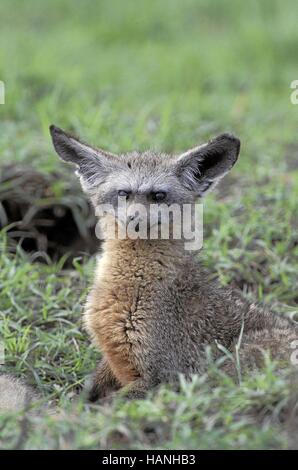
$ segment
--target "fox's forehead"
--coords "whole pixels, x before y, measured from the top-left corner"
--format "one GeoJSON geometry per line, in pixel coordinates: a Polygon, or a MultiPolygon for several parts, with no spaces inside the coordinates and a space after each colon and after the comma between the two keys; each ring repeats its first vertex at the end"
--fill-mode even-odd
{"type": "Polygon", "coordinates": [[[110,185],[114,185],[123,189],[128,189],[131,191],[146,192],[155,188],[158,190],[167,190],[174,178],[173,163],[173,157],[169,155],[149,152],[140,153],[134,152],[135,153],[126,154],[119,156],[119,165],[116,170],[109,175],[107,181],[110,185]]]}
{"type": "Polygon", "coordinates": [[[146,172],[160,171],[164,169],[172,167],[172,163],[175,156],[162,153],[157,153],[150,151],[146,151],[144,152],[134,152],[120,155],[121,162],[126,166],[132,169],[139,170],[146,172]]]}

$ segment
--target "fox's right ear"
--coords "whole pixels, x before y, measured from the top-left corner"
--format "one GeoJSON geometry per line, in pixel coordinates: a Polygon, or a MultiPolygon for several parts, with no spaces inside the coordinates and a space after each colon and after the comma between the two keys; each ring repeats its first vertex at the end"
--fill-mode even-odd
{"type": "Polygon", "coordinates": [[[73,136],[65,132],[61,129],[51,124],[50,131],[54,147],[57,153],[64,161],[72,163],[76,165],[77,169],[76,173],[79,177],[84,191],[88,193],[94,188],[94,186],[103,182],[108,174],[113,171],[117,162],[117,158],[116,156],[102,150],[96,149],[86,144],[81,142],[73,136]]]}
{"type": "Polygon", "coordinates": [[[192,149],[180,155],[176,164],[176,173],[183,185],[194,192],[197,196],[202,197],[215,186],[220,179],[231,169],[236,162],[240,151],[240,140],[231,134],[224,133],[211,140],[207,143],[192,149]]]}

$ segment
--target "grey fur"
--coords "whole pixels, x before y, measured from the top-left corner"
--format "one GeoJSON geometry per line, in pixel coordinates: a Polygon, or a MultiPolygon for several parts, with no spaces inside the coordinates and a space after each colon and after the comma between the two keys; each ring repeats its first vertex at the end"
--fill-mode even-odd
{"type": "Polygon", "coordinates": [[[23,381],[19,379],[9,375],[4,374],[0,376],[0,411],[20,411],[29,408],[38,398],[32,388],[26,385],[23,381]]]}

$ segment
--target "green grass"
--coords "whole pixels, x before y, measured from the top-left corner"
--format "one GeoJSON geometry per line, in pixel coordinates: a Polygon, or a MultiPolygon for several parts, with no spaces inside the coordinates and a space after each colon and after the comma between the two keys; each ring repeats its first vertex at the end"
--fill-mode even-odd
{"type": "MultiPolygon", "coordinates": [[[[220,0],[212,2],[206,0],[78,1],[1,0],[0,9],[0,78],[6,85],[6,104],[0,106],[0,164],[27,163],[47,174],[61,167],[50,143],[48,125],[53,123],[74,131],[86,140],[115,152],[149,148],[179,152],[225,130],[231,130],[242,139],[241,157],[231,175],[205,203],[205,237],[202,258],[222,283],[240,287],[246,296],[271,305],[274,310],[287,314],[297,313],[297,208],[298,190],[297,139],[298,107],[290,102],[290,83],[297,78],[297,2],[220,0]]],[[[281,417],[290,398],[291,382],[286,373],[278,376],[269,360],[265,369],[239,386],[223,376],[212,366],[209,377],[194,378],[191,384],[183,384],[180,394],[163,387],[155,396],[143,401],[127,403],[115,400],[111,405],[99,408],[69,402],[93,367],[98,356],[81,325],[81,311],[92,276],[94,260],[77,260],[72,269],[62,270],[63,262],[48,266],[31,263],[24,253],[10,254],[3,233],[0,248],[0,334],[5,346],[6,362],[1,368],[26,377],[45,399],[59,401],[61,413],[57,418],[46,414],[27,418],[30,422],[28,435],[22,437],[21,447],[30,448],[284,448],[292,445],[293,436],[281,417]]],[[[15,447],[23,428],[22,416],[8,418],[0,417],[1,447],[15,447]]]]}

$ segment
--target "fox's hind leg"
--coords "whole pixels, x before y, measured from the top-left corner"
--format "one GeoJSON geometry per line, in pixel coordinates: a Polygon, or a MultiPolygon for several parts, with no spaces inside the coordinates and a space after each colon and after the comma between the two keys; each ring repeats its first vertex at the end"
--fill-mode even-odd
{"type": "Polygon", "coordinates": [[[97,365],[94,374],[92,375],[90,383],[86,386],[87,397],[90,402],[94,402],[102,398],[106,397],[109,393],[117,390],[120,388],[120,384],[117,380],[112,371],[106,359],[104,357],[97,365]]]}
{"type": "Polygon", "coordinates": [[[289,367],[297,365],[298,351],[298,328],[293,325],[293,327],[281,328],[275,327],[268,329],[255,330],[249,331],[243,335],[238,353],[238,359],[236,356],[236,345],[239,338],[235,339],[229,349],[233,356],[234,360],[228,359],[223,365],[223,370],[230,375],[236,376],[237,372],[236,363],[240,367],[241,373],[245,375],[251,371],[261,368],[264,364],[266,353],[272,359],[278,362],[280,367],[289,367]]]}

